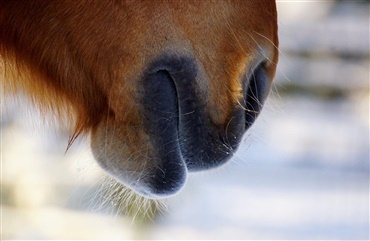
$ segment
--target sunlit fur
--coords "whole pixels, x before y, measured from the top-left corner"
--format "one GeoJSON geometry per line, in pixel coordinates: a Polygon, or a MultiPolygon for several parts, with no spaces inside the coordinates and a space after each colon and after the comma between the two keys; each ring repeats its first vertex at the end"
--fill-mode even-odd
{"type": "Polygon", "coordinates": [[[277,50],[278,42],[275,0],[207,1],[141,1],[135,0],[109,1],[41,0],[19,1],[0,0],[0,78],[7,96],[25,92],[43,113],[51,112],[58,116],[62,115],[68,119],[67,124],[71,129],[70,146],[79,134],[92,134],[92,147],[98,157],[120,161],[106,163],[105,169],[112,173],[118,170],[125,176],[134,175],[132,182],[146,175],[149,170],[155,168],[153,162],[148,161],[153,153],[149,138],[143,131],[143,124],[139,114],[140,105],[137,101],[137,84],[143,71],[150,62],[164,54],[175,56],[192,56],[198,61],[203,78],[196,79],[202,90],[208,94],[206,103],[212,123],[226,126],[228,117],[233,107],[242,97],[242,76],[258,56],[263,56],[266,60],[266,67],[270,81],[274,77],[278,55],[277,50]]]}

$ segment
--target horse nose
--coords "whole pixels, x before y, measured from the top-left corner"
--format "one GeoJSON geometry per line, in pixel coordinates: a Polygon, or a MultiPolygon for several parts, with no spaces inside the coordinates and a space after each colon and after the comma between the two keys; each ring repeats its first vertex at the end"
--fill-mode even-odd
{"type": "Polygon", "coordinates": [[[184,184],[187,171],[194,171],[203,170],[218,166],[230,159],[237,148],[244,133],[253,123],[261,109],[266,93],[268,83],[263,63],[248,72],[244,80],[244,98],[239,103],[235,103],[227,118],[227,122],[222,124],[214,124],[211,115],[212,111],[207,108],[207,93],[203,93],[199,84],[202,80],[196,60],[192,58],[166,57],[153,62],[146,70],[141,80],[140,94],[141,114],[143,126],[153,150],[152,158],[158,168],[152,171],[152,176],[147,182],[147,189],[157,195],[166,195],[177,192],[184,184]]]}
{"type": "Polygon", "coordinates": [[[142,89],[141,93],[142,105],[142,109],[141,114],[143,118],[144,127],[150,138],[156,152],[157,157],[164,162],[176,163],[180,166],[184,165],[190,171],[202,170],[217,166],[223,163],[231,156],[233,151],[237,146],[244,131],[244,112],[240,106],[236,106],[232,113],[232,119],[225,125],[216,125],[211,121],[210,112],[207,108],[207,93],[200,93],[199,79],[199,69],[194,59],[188,58],[167,57],[154,62],[147,70],[142,81],[142,89]],[[168,156],[163,156],[170,152],[177,154],[171,155],[172,160],[167,160],[168,156]]]}

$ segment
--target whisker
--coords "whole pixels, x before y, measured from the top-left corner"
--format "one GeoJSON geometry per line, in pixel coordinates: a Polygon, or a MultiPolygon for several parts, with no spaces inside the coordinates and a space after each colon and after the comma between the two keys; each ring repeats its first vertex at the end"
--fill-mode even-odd
{"type": "Polygon", "coordinates": [[[273,46],[278,50],[279,54],[281,54],[287,62],[288,64],[292,64],[281,49],[276,45],[275,46],[274,42],[264,35],[253,30],[253,32],[260,36],[264,38],[273,46]]]}

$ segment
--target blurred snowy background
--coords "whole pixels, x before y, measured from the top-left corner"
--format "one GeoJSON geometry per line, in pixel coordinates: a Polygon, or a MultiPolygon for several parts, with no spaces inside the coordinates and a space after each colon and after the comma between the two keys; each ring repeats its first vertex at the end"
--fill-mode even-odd
{"type": "Polygon", "coordinates": [[[166,208],[156,211],[155,205],[147,206],[150,218],[139,221],[143,215],[134,207],[142,204],[135,201],[128,206],[116,195],[110,196],[104,191],[108,189],[118,193],[93,161],[87,141],[79,141],[64,155],[68,136],[66,132],[43,127],[36,115],[1,99],[1,234],[3,239],[295,239],[369,239],[369,9],[369,1],[278,1],[280,42],[281,53],[274,89],[260,117],[254,126],[246,135],[243,143],[235,157],[228,165],[213,171],[191,175],[186,186],[180,194],[166,201],[166,208]]]}

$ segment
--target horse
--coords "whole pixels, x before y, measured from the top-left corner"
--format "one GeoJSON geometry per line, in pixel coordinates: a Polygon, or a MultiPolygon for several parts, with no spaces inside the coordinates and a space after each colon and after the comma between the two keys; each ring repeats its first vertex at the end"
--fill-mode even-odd
{"type": "Polygon", "coordinates": [[[277,15],[275,0],[176,1],[170,0],[145,1],[137,0],[76,1],[70,0],[32,0],[28,1],[12,0],[0,0],[0,76],[5,95],[16,96],[22,92],[45,114],[50,112],[72,129],[67,150],[78,136],[89,136],[92,153],[97,163],[110,175],[138,194],[151,199],[170,197],[179,192],[186,182],[188,173],[211,169],[226,163],[235,153],[244,134],[257,118],[271,88],[278,59],[277,15]]]}

